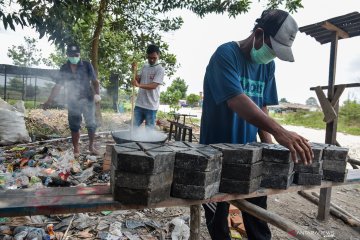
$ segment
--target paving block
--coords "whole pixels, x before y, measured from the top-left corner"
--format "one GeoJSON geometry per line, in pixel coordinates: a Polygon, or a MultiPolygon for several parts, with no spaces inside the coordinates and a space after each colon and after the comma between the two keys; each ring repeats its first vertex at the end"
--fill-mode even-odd
{"type": "Polygon", "coordinates": [[[269,162],[263,162],[263,172],[261,172],[265,175],[288,175],[292,173],[294,168],[294,162],[292,161],[288,163],[269,162]]]}
{"type": "Polygon", "coordinates": [[[346,172],[339,172],[327,170],[323,170],[323,179],[326,180],[336,182],[345,182],[345,181],[347,177],[347,170],[344,171],[346,172]]]}
{"type": "Polygon", "coordinates": [[[298,163],[294,165],[294,168],[295,172],[307,173],[318,174],[322,171],[323,163],[322,159],[321,161],[315,162],[309,165],[305,165],[302,163],[298,163]]]}
{"type": "Polygon", "coordinates": [[[220,186],[219,191],[223,193],[230,193],[247,194],[251,193],[259,189],[260,187],[261,180],[261,176],[254,178],[250,181],[242,181],[231,179],[221,178],[220,186]]]}
{"type": "Polygon", "coordinates": [[[165,145],[167,146],[172,149],[172,150],[176,152],[179,151],[185,151],[190,149],[192,147],[190,147],[183,142],[179,141],[173,141],[169,142],[165,145]]]}
{"type": "Polygon", "coordinates": [[[183,184],[178,184],[173,182],[171,191],[171,195],[172,197],[188,199],[199,199],[197,200],[207,199],[211,197],[219,192],[219,186],[220,182],[219,181],[206,186],[185,185],[183,184]]]}
{"type": "Polygon", "coordinates": [[[116,159],[112,159],[112,163],[114,167],[117,171],[129,172],[131,173],[154,174],[159,173],[165,171],[173,166],[175,161],[175,152],[159,152],[151,151],[147,152],[139,151],[135,151],[131,152],[116,152],[116,159]]]}
{"type": "Polygon", "coordinates": [[[169,170],[156,174],[144,174],[132,173],[120,171],[115,171],[112,167],[111,174],[111,183],[116,185],[118,187],[128,188],[135,189],[148,189],[150,190],[155,189],[162,185],[167,185],[172,183],[173,177],[173,170],[170,168],[169,170]]]}
{"type": "Polygon", "coordinates": [[[262,148],[261,146],[257,146],[245,144],[213,144],[209,146],[211,146],[217,149],[222,152],[223,156],[223,163],[230,164],[251,164],[257,162],[261,160],[262,148]]]}
{"type": "Polygon", "coordinates": [[[281,145],[273,144],[267,144],[269,145],[265,145],[262,150],[262,160],[265,162],[273,162],[284,163],[288,163],[292,162],[290,151],[286,148],[281,145]]]}
{"type": "Polygon", "coordinates": [[[343,173],[345,172],[347,164],[347,161],[328,160],[324,160],[323,162],[322,169],[325,170],[338,172],[343,173]]]}
{"type": "Polygon", "coordinates": [[[189,171],[188,169],[178,168],[174,168],[173,178],[173,182],[175,183],[188,185],[205,186],[220,181],[221,172],[221,168],[206,172],[194,171],[189,171]]]}
{"type": "Polygon", "coordinates": [[[295,173],[294,178],[294,183],[300,185],[321,185],[322,176],[324,175],[320,174],[304,173],[299,172],[301,173],[297,172],[299,173],[295,173]]]}
{"type": "Polygon", "coordinates": [[[181,168],[188,169],[192,171],[202,171],[200,172],[210,171],[221,168],[222,158],[221,152],[213,148],[207,146],[197,149],[193,148],[192,150],[176,152],[175,167],[181,168]]]}
{"type": "Polygon", "coordinates": [[[292,174],[288,175],[264,175],[262,176],[262,180],[260,186],[265,188],[282,189],[286,189],[292,184],[294,176],[294,171],[292,174]]]}
{"type": "Polygon", "coordinates": [[[222,168],[222,172],[221,176],[222,178],[231,179],[242,181],[249,181],[254,178],[259,176],[262,175],[263,168],[263,162],[258,162],[254,164],[224,164],[223,162],[222,168]]]}
{"type": "Polygon", "coordinates": [[[346,162],[349,149],[348,148],[340,147],[339,147],[335,145],[330,145],[324,149],[323,155],[323,159],[326,160],[344,161],[346,162]]]}
{"type": "Polygon", "coordinates": [[[114,186],[112,189],[113,197],[115,201],[119,201],[121,203],[125,205],[134,205],[149,206],[149,205],[163,201],[169,198],[170,196],[171,188],[171,184],[166,185],[162,185],[159,187],[155,189],[150,190],[148,189],[133,189],[129,188],[119,187],[114,184],[114,186]]]}
{"type": "Polygon", "coordinates": [[[186,141],[183,141],[183,143],[189,147],[194,148],[200,148],[207,147],[207,145],[195,143],[186,141]]]}
{"type": "Polygon", "coordinates": [[[318,162],[322,160],[323,152],[324,148],[329,145],[325,144],[322,144],[311,142],[310,141],[310,145],[314,154],[313,162],[318,162]]]}

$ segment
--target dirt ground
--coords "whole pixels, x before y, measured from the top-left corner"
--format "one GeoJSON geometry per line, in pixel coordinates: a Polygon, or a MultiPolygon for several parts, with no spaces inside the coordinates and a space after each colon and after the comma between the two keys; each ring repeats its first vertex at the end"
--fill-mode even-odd
{"type": "MultiPolygon", "coordinates": [[[[317,208],[315,205],[296,193],[273,195],[268,197],[268,210],[277,214],[287,219],[303,229],[305,231],[297,234],[311,235],[321,239],[332,239],[351,240],[360,239],[360,228],[356,229],[345,224],[343,221],[331,216],[327,222],[321,222],[316,219],[317,213],[317,208]]],[[[332,202],[350,213],[359,220],[360,218],[360,183],[339,187],[332,188],[332,202]]],[[[156,211],[152,210],[134,211],[134,214],[139,212],[148,218],[164,222],[168,222],[175,217],[181,217],[188,220],[190,212],[188,207],[175,207],[156,211]]],[[[113,114],[107,113],[102,115],[104,123],[98,132],[104,132],[127,127],[129,122],[129,115],[113,114]]],[[[338,141],[342,146],[350,148],[350,156],[356,159],[360,159],[360,137],[342,134],[338,133],[338,141]]],[[[321,130],[308,129],[302,127],[284,126],[288,129],[300,133],[311,141],[318,142],[323,142],[325,137],[325,131],[321,130]]],[[[97,145],[101,152],[105,152],[106,144],[113,142],[110,135],[103,134],[97,137],[97,145]]],[[[295,239],[292,235],[284,232],[273,226],[270,226],[272,233],[274,239],[295,239]]],[[[203,209],[202,212],[201,233],[202,239],[210,240],[206,227],[203,209]]],[[[54,125],[63,132],[66,132],[66,127],[60,126],[59,121],[66,125],[66,117],[65,120],[61,120],[54,121],[54,125]]],[[[83,156],[87,154],[87,141],[85,137],[81,142],[82,152],[83,156]]],[[[44,119],[42,110],[35,110],[38,112],[33,112],[37,118],[44,119]]],[[[53,112],[44,114],[48,116],[65,116],[60,112],[53,112]]],[[[94,239],[96,238],[79,238],[74,236],[68,239],[94,239]]],[[[70,142],[67,142],[67,147],[71,148],[70,142]]]]}

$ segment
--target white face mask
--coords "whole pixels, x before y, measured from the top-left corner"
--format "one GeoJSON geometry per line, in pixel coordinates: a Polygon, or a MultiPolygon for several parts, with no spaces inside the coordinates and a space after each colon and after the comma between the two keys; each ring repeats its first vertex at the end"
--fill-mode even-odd
{"type": "Polygon", "coordinates": [[[68,61],[72,64],[76,64],[80,61],[80,57],[68,57],[68,61]]]}
{"type": "Polygon", "coordinates": [[[250,53],[252,61],[258,64],[266,64],[270,62],[276,57],[275,53],[264,41],[264,31],[263,34],[263,44],[259,49],[255,49],[255,37],[254,35],[253,46],[250,53]]]}

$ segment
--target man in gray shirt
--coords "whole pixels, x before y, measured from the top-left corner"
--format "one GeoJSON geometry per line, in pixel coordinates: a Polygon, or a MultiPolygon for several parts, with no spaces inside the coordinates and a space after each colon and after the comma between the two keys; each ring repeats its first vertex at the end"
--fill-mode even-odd
{"type": "Polygon", "coordinates": [[[135,104],[134,113],[134,126],[140,126],[145,119],[145,126],[153,128],[155,127],[156,114],[160,103],[160,86],[163,82],[164,74],[164,68],[158,62],[160,55],[160,51],[158,46],[154,45],[149,45],[146,52],[147,54],[148,62],[143,66],[139,75],[137,75],[133,82],[134,86],[139,88],[137,99],[135,104]]]}

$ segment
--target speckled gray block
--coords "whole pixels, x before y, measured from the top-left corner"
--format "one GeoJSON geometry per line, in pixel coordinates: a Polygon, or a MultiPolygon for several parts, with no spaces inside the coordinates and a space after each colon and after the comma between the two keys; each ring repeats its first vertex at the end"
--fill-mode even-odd
{"type": "Polygon", "coordinates": [[[251,145],[245,144],[212,144],[211,146],[217,149],[222,152],[223,156],[223,163],[226,164],[250,164],[255,163],[261,160],[262,152],[262,147],[258,146],[251,145]]]}
{"type": "Polygon", "coordinates": [[[290,151],[286,148],[280,145],[274,144],[268,144],[264,146],[262,150],[262,160],[265,162],[273,162],[284,163],[288,163],[292,162],[291,157],[290,151]]]}
{"type": "Polygon", "coordinates": [[[254,164],[223,164],[222,167],[222,172],[221,176],[222,178],[231,179],[242,181],[250,181],[250,180],[259,176],[262,175],[263,168],[263,162],[258,162],[254,164]]]}
{"type": "Polygon", "coordinates": [[[191,150],[176,152],[175,167],[180,168],[188,169],[192,171],[210,171],[221,168],[222,158],[222,153],[216,149],[209,146],[203,146],[205,147],[192,148],[191,150]]]}
{"type": "Polygon", "coordinates": [[[186,185],[174,183],[172,185],[171,196],[179,198],[190,199],[199,199],[197,200],[206,199],[211,197],[214,195],[219,192],[219,187],[220,181],[216,182],[209,185],[204,186],[186,185]]]}
{"type": "Polygon", "coordinates": [[[327,160],[342,161],[346,161],[349,149],[347,148],[339,147],[334,145],[330,145],[324,149],[323,156],[323,160],[327,160]]]}
{"type": "Polygon", "coordinates": [[[112,183],[119,187],[129,188],[136,189],[148,189],[150,190],[155,189],[162,185],[167,185],[172,183],[173,177],[173,170],[169,165],[169,169],[163,172],[155,174],[141,174],[125,172],[121,171],[117,171],[113,168],[111,168],[111,183],[112,183]]]}
{"type": "Polygon", "coordinates": [[[175,161],[175,153],[170,149],[163,146],[154,147],[147,151],[142,150],[138,144],[134,143],[131,146],[134,148],[126,147],[126,145],[131,145],[127,143],[125,144],[116,145],[113,149],[112,159],[112,163],[115,169],[119,171],[134,173],[150,174],[154,174],[159,173],[165,171],[173,166],[175,161]],[[136,149],[136,146],[141,149],[136,149]],[[130,149],[126,151],[123,149],[130,149]]]}
{"type": "Polygon", "coordinates": [[[259,189],[260,188],[261,180],[261,176],[257,176],[259,177],[254,178],[250,181],[242,181],[231,179],[222,178],[220,184],[219,192],[226,193],[230,193],[247,194],[251,193],[259,189]]]}
{"type": "Polygon", "coordinates": [[[266,175],[288,175],[292,173],[294,168],[294,162],[290,161],[292,162],[287,163],[269,162],[263,162],[263,174],[266,175]]]}
{"type": "Polygon", "coordinates": [[[322,169],[325,170],[338,172],[343,173],[345,173],[346,169],[347,162],[345,161],[328,160],[324,160],[323,163],[322,169]]]}
{"type": "Polygon", "coordinates": [[[321,185],[322,175],[323,174],[317,174],[296,172],[294,176],[294,183],[298,185],[321,185]]]}
{"type": "Polygon", "coordinates": [[[189,171],[188,169],[176,168],[175,166],[174,171],[173,182],[175,183],[187,185],[206,186],[211,184],[215,182],[219,182],[220,180],[221,172],[221,168],[206,172],[194,171],[189,171]]]}
{"type": "Polygon", "coordinates": [[[340,172],[325,170],[323,170],[323,179],[326,180],[336,182],[345,182],[347,174],[347,173],[346,169],[345,172],[340,172]]]}
{"type": "Polygon", "coordinates": [[[112,188],[113,198],[114,200],[126,205],[139,205],[146,206],[163,201],[169,198],[170,196],[171,188],[171,184],[166,184],[168,185],[162,185],[155,189],[150,190],[146,189],[134,189],[121,187],[114,185],[112,188]]]}
{"type": "Polygon", "coordinates": [[[292,184],[294,175],[294,171],[292,174],[288,175],[275,175],[277,174],[271,175],[263,175],[262,178],[261,184],[260,186],[265,188],[282,189],[286,189],[292,184]]]}
{"type": "Polygon", "coordinates": [[[295,172],[307,173],[318,174],[322,171],[323,163],[322,159],[321,161],[315,162],[309,165],[305,165],[302,163],[298,163],[294,165],[294,168],[295,172]]]}

